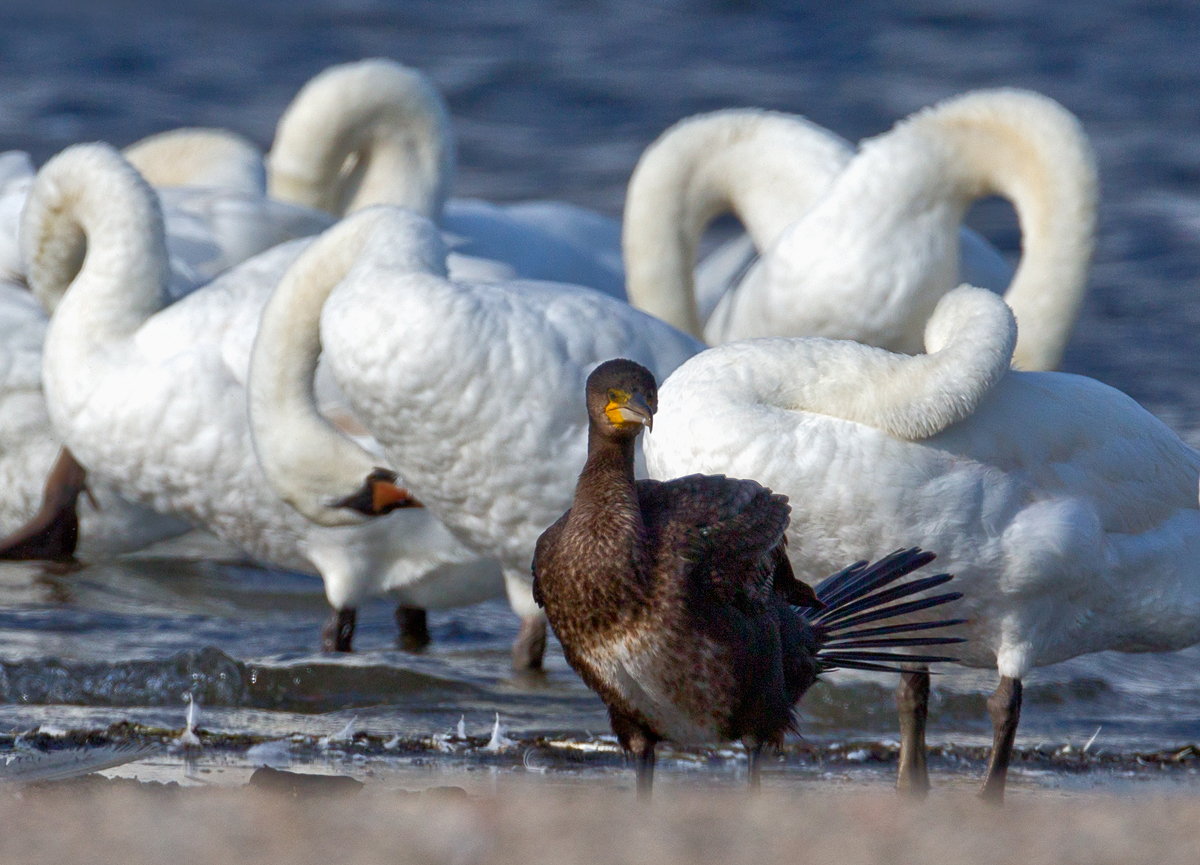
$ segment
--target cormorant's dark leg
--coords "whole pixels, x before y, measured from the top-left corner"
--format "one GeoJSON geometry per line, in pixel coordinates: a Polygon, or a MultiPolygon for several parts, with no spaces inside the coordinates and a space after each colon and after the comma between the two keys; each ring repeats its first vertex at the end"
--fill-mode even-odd
{"type": "Polygon", "coordinates": [[[926,726],[930,685],[930,676],[927,670],[904,670],[895,693],[895,699],[900,721],[901,737],[897,783],[897,789],[900,793],[922,798],[926,796],[930,788],[926,757],[926,726]]]}
{"type": "Polygon", "coordinates": [[[351,652],[356,622],[356,608],[351,608],[337,610],[333,610],[322,629],[322,651],[329,652],[351,652]]]}
{"type": "Polygon", "coordinates": [[[635,763],[637,783],[637,795],[640,800],[647,800],[651,797],[655,760],[655,749],[659,738],[636,720],[610,705],[609,711],[612,728],[627,756],[632,756],[635,763]]]}
{"type": "Polygon", "coordinates": [[[1022,685],[1021,680],[1006,676],[1002,676],[998,687],[986,704],[994,725],[994,741],[983,786],[979,794],[980,799],[996,804],[1003,804],[1005,784],[1021,708],[1022,685]]]}
{"type": "Polygon", "coordinates": [[[544,616],[539,614],[522,617],[520,630],[512,646],[512,665],[515,670],[528,670],[541,669],[547,642],[547,622],[544,616]]]}
{"type": "Polygon", "coordinates": [[[764,746],[763,742],[755,740],[746,744],[748,759],[748,785],[751,792],[758,793],[761,789],[760,766],[762,753],[764,746]]]}
{"type": "Polygon", "coordinates": [[[395,617],[399,630],[397,645],[405,651],[414,652],[420,651],[429,645],[431,640],[428,628],[426,611],[422,608],[399,605],[396,610],[395,617]]]}
{"type": "Polygon", "coordinates": [[[642,801],[648,801],[652,795],[655,761],[655,752],[656,744],[653,740],[643,737],[636,737],[631,743],[636,769],[637,798],[642,801]]]}
{"type": "Polygon", "coordinates": [[[73,457],[67,448],[63,448],[47,478],[41,507],[31,520],[11,535],[0,541],[0,560],[35,560],[72,561],[78,538],[78,518],[76,509],[78,496],[85,488],[86,472],[73,457]]]}

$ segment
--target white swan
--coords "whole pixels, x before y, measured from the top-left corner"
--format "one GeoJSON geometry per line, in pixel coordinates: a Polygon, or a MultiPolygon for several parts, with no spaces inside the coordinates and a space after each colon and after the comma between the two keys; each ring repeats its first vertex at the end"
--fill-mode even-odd
{"type": "Polygon", "coordinates": [[[559,284],[528,282],[468,284],[447,279],[444,247],[434,224],[407,211],[378,207],[347,218],[320,237],[292,266],[264,311],[251,365],[251,419],[264,471],[281,496],[315,522],[331,523],[340,516],[327,505],[360,487],[371,460],[314,411],[312,377],[319,350],[354,413],[375,438],[415,495],[474,551],[500,559],[510,602],[523,621],[522,637],[513,654],[517,667],[539,664],[546,620],[532,598],[530,564],[537,538],[570,504],[578,469],[586,455],[588,415],[576,396],[592,367],[613,356],[632,356],[662,377],[702,347],[696,340],[599,292],[559,284]]]}
{"type": "Polygon", "coordinates": [[[334,647],[347,649],[354,605],[381,590],[396,590],[405,605],[435,607],[475,602],[503,592],[497,566],[467,551],[426,510],[406,508],[371,522],[352,508],[375,513],[390,502],[376,495],[398,494],[383,474],[373,473],[358,499],[339,507],[341,528],[317,527],[301,517],[272,493],[255,458],[246,413],[245,380],[259,313],[277,279],[308,241],[281,245],[249,261],[168,308],[160,309],[167,262],[161,214],[156,196],[131,166],[105,144],[69,147],[40,170],[26,205],[21,236],[31,287],[44,305],[58,305],[46,335],[42,372],[46,402],[56,430],[93,477],[111,484],[128,498],[203,527],[260,560],[296,570],[321,573],[335,614],[325,635],[334,647]]]}
{"type": "Polygon", "coordinates": [[[996,725],[996,742],[984,792],[1000,796],[1020,702],[1020,680],[1030,669],[1098,650],[1171,651],[1200,641],[1200,455],[1126,395],[1084,376],[1009,371],[1017,330],[1010,310],[991,292],[962,286],[941,299],[925,330],[926,355],[905,356],[851,342],[809,338],[748,340],[711,349],[683,365],[659,390],[659,409],[645,447],[650,476],[662,479],[700,472],[751,478],[792,499],[789,552],[798,577],[812,581],[833,572],[846,560],[869,559],[912,544],[938,553],[938,567],[955,574],[969,641],[960,648],[965,664],[996,667],[1003,678],[989,706],[996,725]]]}
{"type": "MultiPolygon", "coordinates": [[[[815,335],[849,339],[906,352],[919,352],[924,324],[938,299],[959,282],[959,225],[971,202],[994,193],[1012,200],[1022,227],[1024,256],[1004,296],[1022,325],[1015,361],[1024,369],[1049,369],[1058,364],[1082,300],[1095,222],[1096,170],[1087,140],[1075,117],[1050,99],[1021,90],[979,91],[949,99],[898,124],[891,132],[866,142],[822,191],[820,181],[798,184],[801,215],[782,231],[775,217],[758,229],[756,213],[781,185],[776,164],[787,155],[773,139],[760,144],[743,130],[754,126],[744,113],[711,116],[679,125],[645,153],[630,182],[624,229],[629,296],[634,304],[698,335],[691,274],[695,240],[711,216],[731,207],[741,215],[764,256],[735,290],[726,294],[705,324],[703,334],[713,344],[749,337],[815,335]],[[756,175],[748,153],[772,167],[756,175]]],[[[831,147],[814,132],[806,149],[831,147]]],[[[967,247],[963,258],[981,255],[967,247]]]]}
{"type": "MultiPolygon", "coordinates": [[[[625,218],[625,249],[634,295],[647,298],[648,310],[678,324],[688,323],[687,331],[699,335],[723,296],[739,284],[763,252],[769,250],[788,226],[804,218],[854,156],[854,149],[848,141],[800,116],[755,109],[728,109],[686,118],[665,131],[642,155],[629,184],[625,218]],[[715,217],[728,212],[739,216],[748,231],[724,243],[695,265],[694,285],[688,283],[700,236],[715,217]],[[647,294],[646,286],[674,287],[656,289],[647,294]]],[[[959,273],[964,282],[1002,292],[1008,287],[1014,272],[1000,253],[972,229],[963,226],[959,231],[959,273]]]]}
{"type": "Polygon", "coordinates": [[[266,189],[266,176],[261,153],[257,146],[237,133],[222,129],[186,127],[151,135],[123,149],[123,155],[153,187],[181,187],[221,189],[262,196],[266,189]]]}
{"type": "MultiPolygon", "coordinates": [[[[53,509],[39,511],[48,476],[59,457],[61,442],[51,429],[41,391],[41,351],[48,319],[45,311],[25,287],[25,270],[18,247],[19,220],[34,176],[33,164],[26,153],[15,151],[0,154],[0,371],[0,478],[4,479],[0,502],[0,535],[10,541],[0,555],[18,556],[26,534],[46,530],[45,519],[53,518],[53,509]]],[[[221,220],[207,219],[196,209],[224,197],[235,199],[224,211],[236,210],[237,198],[253,194],[252,184],[230,172],[231,154],[241,153],[244,166],[253,146],[231,135],[189,130],[145,140],[131,149],[144,154],[148,148],[158,154],[158,181],[173,184],[203,184],[200,188],[159,189],[160,197],[180,203],[166,208],[171,269],[165,300],[186,295],[238,253],[230,253],[220,239],[221,220]],[[157,145],[158,141],[171,143],[170,149],[157,145]]],[[[110,486],[94,479],[79,507],[79,554],[87,559],[106,558],[188,530],[190,525],[125,501],[110,486]]],[[[253,233],[229,230],[244,254],[256,252],[253,233]]],[[[60,547],[51,542],[38,553],[55,557],[69,555],[75,544],[60,547]]],[[[329,222],[317,213],[315,221],[297,227],[298,233],[312,233],[329,222]]],[[[280,211],[287,209],[303,217],[301,208],[281,206],[280,211]]],[[[54,490],[49,490],[50,501],[58,498],[54,490]]]]}
{"type": "MultiPolygon", "coordinates": [[[[123,153],[157,191],[163,206],[171,271],[167,288],[168,300],[178,299],[231,266],[281,242],[318,233],[332,223],[332,217],[314,209],[265,198],[265,173],[259,148],[235,133],[222,130],[184,128],[154,135],[128,146],[123,153]]],[[[20,215],[35,171],[28,155],[18,150],[0,154],[0,278],[24,283],[24,266],[19,256],[17,239],[20,215]]]]}
{"type": "Polygon", "coordinates": [[[171,296],[175,300],[232,266],[256,254],[288,240],[315,234],[332,224],[333,218],[318,210],[266,196],[266,173],[258,147],[235,133],[220,129],[184,128],[153,135],[125,148],[122,154],[156,190],[162,203],[173,273],[171,296]]]}
{"type": "MultiPolygon", "coordinates": [[[[126,148],[125,154],[154,186],[162,204],[171,271],[163,302],[178,300],[233,265],[288,239],[314,234],[331,224],[334,217],[303,205],[280,201],[266,195],[266,171],[259,148],[232,132],[209,129],[180,129],[149,137],[126,148]]],[[[453,161],[445,109],[425,77],[390,62],[374,61],[335,68],[300,92],[283,120],[274,155],[281,161],[319,128],[343,162],[351,151],[360,155],[354,191],[358,196],[377,196],[424,210],[440,210],[451,171],[436,159],[453,161]],[[410,164],[390,155],[406,135],[437,152],[433,164],[410,164]],[[375,141],[377,114],[387,119],[385,134],[375,141]],[[319,114],[333,103],[340,111],[318,123],[319,114]],[[433,185],[413,193],[404,184],[424,183],[433,177],[433,185]],[[354,91],[353,86],[366,86],[369,94],[354,91]]],[[[27,555],[26,534],[42,532],[51,514],[37,506],[60,443],[49,427],[40,395],[38,347],[47,319],[18,287],[26,278],[17,248],[17,225],[34,173],[26,153],[0,154],[0,275],[12,283],[0,293],[0,329],[17,334],[0,348],[0,364],[23,372],[0,384],[0,396],[10,407],[0,423],[0,476],[10,481],[0,499],[0,555],[27,555]]],[[[91,484],[92,497],[81,504],[80,554],[86,558],[107,557],[186,530],[186,525],[125,503],[101,482],[91,484]]],[[[450,257],[452,272],[466,278],[502,278],[515,272],[508,265],[456,253],[450,257]]],[[[295,157],[300,162],[329,155],[327,146],[295,157]]],[[[337,175],[327,182],[337,187],[337,175]]]]}
{"type": "MultiPolygon", "coordinates": [[[[277,243],[324,229],[332,219],[314,210],[263,199],[263,168],[256,147],[235,134],[215,130],[187,129],[150,137],[127,148],[160,186],[156,191],[163,204],[170,269],[162,304],[183,297],[227,267],[277,243]]],[[[41,392],[41,345],[47,325],[47,313],[24,288],[25,268],[18,249],[19,220],[35,174],[28,154],[15,151],[0,155],[0,368],[6,371],[0,382],[0,476],[5,482],[0,498],[0,556],[48,555],[55,558],[70,554],[74,544],[59,547],[52,543],[30,553],[26,545],[27,534],[44,532],[55,511],[39,508],[47,478],[58,457],[61,441],[51,428],[41,392]]],[[[189,530],[190,525],[124,501],[109,485],[93,479],[79,508],[78,554],[86,559],[107,558],[189,530]]],[[[46,488],[50,502],[61,497],[52,489],[46,488]]],[[[74,511],[63,516],[73,521],[74,511]]]]}
{"type": "Polygon", "coordinates": [[[571,205],[547,201],[498,206],[480,200],[447,199],[454,175],[455,143],[448,111],[439,93],[422,73],[388,59],[371,59],[330,67],[306,83],[281,117],[267,162],[268,188],[273,198],[321,209],[338,217],[377,203],[405,206],[441,224],[452,250],[467,256],[504,262],[521,278],[550,279],[588,286],[624,300],[624,276],[620,261],[618,222],[571,205]]]}

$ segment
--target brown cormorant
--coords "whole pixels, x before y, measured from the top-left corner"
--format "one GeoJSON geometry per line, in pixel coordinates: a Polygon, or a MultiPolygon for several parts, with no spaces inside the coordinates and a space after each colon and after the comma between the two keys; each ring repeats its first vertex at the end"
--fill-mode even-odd
{"type": "Polygon", "coordinates": [[[877,649],[950,644],[959,638],[905,635],[954,624],[960,620],[861,626],[945,604],[960,597],[956,592],[888,605],[949,581],[946,573],[884,588],[935,558],[917,549],[901,550],[872,565],[860,561],[822,582],[816,591],[794,577],[784,546],[790,510],[787,500],[753,481],[698,474],[665,482],[634,479],[635,441],[642,428],[651,426],[657,400],[657,386],[649,370],[629,360],[612,360],[599,365],[588,378],[589,453],[570,509],[538,539],[533,565],[535,599],[542,605],[572,667],[605,702],[622,748],[636,759],[638,795],[650,795],[656,743],[663,740],[694,744],[743,740],[750,756],[750,784],[758,786],[758,759],[765,744],[778,744],[794,723],[794,706],[821,672],[840,667],[893,671],[889,664],[954,660],[945,656],[895,654],[877,649]]]}

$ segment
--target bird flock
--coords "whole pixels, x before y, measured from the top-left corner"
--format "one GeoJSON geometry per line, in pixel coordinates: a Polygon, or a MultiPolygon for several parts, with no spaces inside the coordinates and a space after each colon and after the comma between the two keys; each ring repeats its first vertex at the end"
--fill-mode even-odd
{"type": "Polygon", "coordinates": [[[304,86],[281,117],[268,154],[228,130],[174,129],[119,151],[103,142],[71,146],[35,170],[25,153],[0,154],[0,548],[0,558],[104,559],[198,527],[272,566],[320,575],[332,611],[319,639],[326,651],[352,650],[357,606],[386,592],[397,601],[401,645],[417,650],[429,641],[425,613],[505,596],[520,621],[513,667],[540,668],[551,624],[571,665],[600,696],[648,794],[657,741],[745,741],[757,784],[757,755],[793,728],[796,703],[820,673],[843,666],[895,671],[902,740],[898,789],[921,795],[929,788],[924,742],[931,663],[996,668],[1000,683],[987,705],[996,733],[981,796],[1001,802],[1027,675],[1032,668],[1103,650],[1172,651],[1200,642],[1200,455],[1126,395],[1089,378],[1055,372],[1084,297],[1096,221],[1098,172],[1083,126],[1053,99],[1022,90],[980,90],[942,101],[856,146],[801,117],[744,108],[683,119],[647,148],[631,176],[622,223],[563,202],[492,203],[450,198],[456,158],[452,123],[442,98],[421,72],[378,58],[330,68],[304,86]],[[1021,225],[1022,252],[1017,270],[961,222],[973,202],[995,194],[1011,201],[1021,225]],[[697,260],[705,228],[732,212],[747,232],[697,260]]]}

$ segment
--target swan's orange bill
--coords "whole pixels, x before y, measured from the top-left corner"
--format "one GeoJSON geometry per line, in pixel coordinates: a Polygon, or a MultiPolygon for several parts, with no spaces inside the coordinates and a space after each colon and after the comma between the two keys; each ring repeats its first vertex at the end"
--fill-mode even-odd
{"type": "Polygon", "coordinates": [[[397,507],[424,507],[407,490],[386,480],[375,480],[372,486],[372,508],[375,513],[382,513],[397,507]]]}

